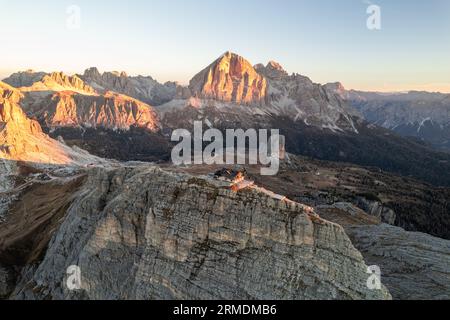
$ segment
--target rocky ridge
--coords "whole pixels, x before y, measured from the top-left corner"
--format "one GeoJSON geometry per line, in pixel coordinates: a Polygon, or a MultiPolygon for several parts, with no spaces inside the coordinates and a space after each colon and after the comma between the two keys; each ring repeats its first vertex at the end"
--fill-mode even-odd
{"type": "Polygon", "coordinates": [[[80,78],[100,92],[104,93],[108,91],[112,91],[132,97],[150,105],[157,106],[172,100],[175,96],[177,91],[177,85],[173,82],[169,82],[162,84],[150,77],[139,76],[135,77],[128,76],[125,72],[108,72],[100,73],[97,68],[93,67],[85,71],[83,75],[80,75],[80,78]]]}
{"type": "Polygon", "coordinates": [[[37,117],[47,127],[51,129],[69,127],[76,127],[95,128],[99,127],[116,130],[128,130],[132,127],[142,128],[151,131],[157,131],[160,125],[158,116],[152,107],[138,100],[113,92],[107,92],[103,95],[90,96],[68,91],[58,92],[37,101],[32,101],[26,105],[27,111],[37,117]]]}
{"type": "Polygon", "coordinates": [[[50,92],[71,91],[87,95],[97,95],[95,89],[88,85],[81,79],[76,75],[71,76],[67,75],[62,72],[55,72],[46,75],[39,81],[35,82],[30,86],[26,87],[22,87],[19,89],[23,92],[50,92]]]}

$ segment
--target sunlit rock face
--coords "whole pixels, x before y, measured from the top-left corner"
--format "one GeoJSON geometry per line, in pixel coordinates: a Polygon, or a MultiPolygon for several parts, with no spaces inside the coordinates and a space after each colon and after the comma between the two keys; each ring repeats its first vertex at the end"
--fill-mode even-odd
{"type": "Polygon", "coordinates": [[[81,93],[88,95],[96,95],[95,89],[88,85],[81,79],[77,75],[69,76],[61,72],[54,72],[43,77],[42,80],[35,82],[30,86],[26,87],[20,87],[21,91],[26,92],[49,91],[71,91],[81,93]]]}
{"type": "Polygon", "coordinates": [[[39,123],[35,120],[28,118],[21,106],[23,95],[16,89],[0,81],[0,162],[15,161],[23,161],[28,163],[45,164],[63,164],[84,165],[101,160],[80,149],[73,149],[62,143],[52,139],[43,132],[39,123]]]}
{"type": "Polygon", "coordinates": [[[50,128],[63,127],[100,127],[110,129],[128,130],[131,126],[147,129],[151,131],[156,131],[159,127],[159,122],[158,117],[153,108],[146,104],[132,98],[117,93],[109,92],[101,96],[88,96],[79,94],[72,92],[65,91],[55,93],[44,100],[39,102],[36,106],[29,107],[37,117],[50,128]]]}
{"type": "Polygon", "coordinates": [[[261,75],[257,73],[251,64],[243,58],[233,53],[227,52],[212,64],[195,76],[190,82],[189,87],[193,95],[207,99],[214,99],[226,102],[232,102],[240,104],[264,104],[264,100],[266,95],[267,83],[266,79],[261,75]]]}
{"type": "Polygon", "coordinates": [[[134,98],[151,105],[159,105],[167,102],[171,100],[175,97],[177,90],[177,85],[173,82],[169,82],[162,84],[149,76],[137,76],[135,77],[129,76],[124,72],[108,72],[100,73],[97,68],[93,67],[86,70],[83,75],[80,76],[84,81],[96,89],[98,92],[103,93],[109,91],[114,91],[134,98]]]}
{"type": "Polygon", "coordinates": [[[0,159],[5,160],[17,160],[33,162],[64,163],[70,163],[70,158],[63,146],[43,134],[40,126],[37,121],[29,119],[25,114],[18,103],[22,97],[21,93],[8,85],[0,82],[0,159]]]}
{"type": "Polygon", "coordinates": [[[20,129],[28,133],[40,133],[41,129],[38,123],[35,121],[28,119],[18,104],[23,95],[17,90],[4,83],[0,82],[0,123],[2,124],[1,129],[20,129]]]}

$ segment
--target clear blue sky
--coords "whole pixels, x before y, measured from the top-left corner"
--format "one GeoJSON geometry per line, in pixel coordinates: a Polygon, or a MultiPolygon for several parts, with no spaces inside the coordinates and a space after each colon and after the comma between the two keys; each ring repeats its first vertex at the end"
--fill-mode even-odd
{"type": "Polygon", "coordinates": [[[366,26],[368,1],[362,0],[174,0],[130,0],[126,1],[104,0],[87,1],[83,0],[0,0],[0,29],[1,47],[0,79],[12,71],[30,69],[49,71],[60,70],[70,73],[83,71],[87,67],[96,66],[101,70],[124,70],[131,74],[151,75],[161,81],[172,80],[187,83],[190,78],[224,52],[228,50],[241,54],[255,64],[275,60],[281,63],[287,71],[300,73],[317,82],[342,81],[347,88],[382,90],[391,90],[448,88],[450,93],[450,0],[373,0],[381,8],[382,30],[370,31],[366,26]],[[66,27],[66,8],[73,3],[81,8],[81,29],[72,31],[66,27]]]}

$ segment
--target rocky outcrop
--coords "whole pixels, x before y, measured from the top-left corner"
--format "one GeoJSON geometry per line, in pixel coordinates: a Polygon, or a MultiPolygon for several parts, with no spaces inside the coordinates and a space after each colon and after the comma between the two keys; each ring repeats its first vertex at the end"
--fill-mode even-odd
{"type": "Polygon", "coordinates": [[[175,96],[177,91],[177,86],[174,82],[169,82],[162,84],[150,77],[139,76],[135,77],[130,77],[124,72],[108,72],[100,73],[97,68],[94,67],[86,70],[80,77],[97,90],[104,93],[107,91],[114,91],[134,98],[149,104],[157,106],[172,100],[175,96]]]}
{"type": "Polygon", "coordinates": [[[262,75],[258,74],[251,64],[243,58],[231,52],[227,52],[205,69],[195,76],[190,82],[189,87],[193,95],[205,99],[215,99],[220,101],[237,103],[238,104],[252,104],[259,105],[264,104],[265,100],[267,85],[267,81],[262,75]]]}
{"type": "Polygon", "coordinates": [[[60,227],[55,232],[41,261],[24,269],[20,280],[10,298],[19,299],[294,299],[386,299],[391,297],[384,287],[380,290],[369,290],[366,285],[368,277],[367,268],[359,252],[355,250],[341,227],[321,219],[308,207],[295,203],[276,200],[254,190],[246,190],[235,193],[214,180],[163,171],[156,167],[143,166],[135,168],[127,167],[111,170],[97,168],[90,170],[86,183],[75,196],[60,227]],[[81,290],[69,291],[67,287],[67,267],[77,265],[81,271],[81,290]]]}
{"type": "Polygon", "coordinates": [[[58,92],[35,104],[31,105],[27,108],[49,128],[74,127],[80,127],[95,128],[99,127],[116,130],[128,130],[132,127],[143,128],[150,131],[156,131],[159,127],[159,121],[156,113],[151,106],[132,98],[112,92],[108,92],[100,96],[91,96],[78,94],[71,92],[58,92]]]}
{"type": "Polygon", "coordinates": [[[354,245],[362,254],[367,264],[373,266],[377,266],[380,270],[382,283],[386,285],[394,299],[403,300],[448,300],[450,296],[450,241],[434,237],[424,233],[408,232],[401,228],[382,223],[373,217],[357,208],[351,208],[351,204],[338,203],[332,206],[321,206],[318,210],[321,217],[342,225],[354,245]]]}
{"type": "Polygon", "coordinates": [[[400,228],[384,224],[367,226],[350,226],[345,229],[351,238],[354,245],[360,250],[369,265],[378,265],[381,269],[382,275],[381,280],[389,289],[394,299],[407,300],[446,300],[450,299],[450,241],[437,238],[422,233],[408,232],[400,228]]]}
{"type": "Polygon", "coordinates": [[[17,89],[1,81],[0,82],[0,100],[2,103],[6,101],[7,100],[11,102],[12,103],[17,103],[23,98],[23,94],[17,89]]]}
{"type": "Polygon", "coordinates": [[[396,220],[396,216],[395,212],[391,208],[387,207],[382,203],[378,201],[369,200],[363,197],[357,197],[355,201],[358,207],[359,207],[369,214],[378,218],[380,218],[381,221],[391,225],[395,225],[396,220]]]}

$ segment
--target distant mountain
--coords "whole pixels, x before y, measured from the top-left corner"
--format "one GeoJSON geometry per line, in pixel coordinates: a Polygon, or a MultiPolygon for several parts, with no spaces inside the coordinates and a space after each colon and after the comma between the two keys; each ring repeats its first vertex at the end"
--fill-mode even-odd
{"type": "Polygon", "coordinates": [[[450,151],[450,94],[434,93],[413,91],[406,93],[394,93],[390,94],[358,91],[352,90],[345,90],[341,84],[328,84],[328,89],[333,90],[361,113],[367,121],[394,131],[403,136],[413,137],[425,141],[429,143],[439,150],[450,151]]]}
{"type": "Polygon", "coordinates": [[[307,77],[297,74],[289,75],[278,63],[271,61],[265,67],[260,64],[256,66],[256,70],[267,78],[269,83],[267,93],[268,109],[271,114],[276,116],[287,117],[295,122],[302,122],[308,126],[312,126],[337,132],[357,132],[356,127],[357,114],[338,96],[324,86],[313,82],[307,77]]]}
{"type": "Polygon", "coordinates": [[[79,75],[81,79],[101,93],[112,91],[129,96],[151,105],[160,105],[169,101],[175,97],[177,90],[177,85],[172,82],[161,84],[152,78],[142,76],[130,77],[124,72],[108,72],[100,73],[97,68],[93,67],[85,71],[83,75],[79,75]]]}
{"type": "Polygon", "coordinates": [[[50,92],[71,91],[88,95],[93,95],[97,92],[91,87],[85,83],[76,75],[71,76],[67,75],[62,72],[54,72],[49,74],[41,73],[26,72],[24,73],[15,73],[4,81],[18,88],[23,92],[50,92]]]}

